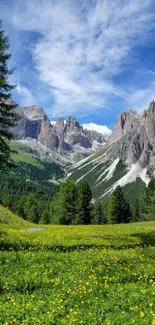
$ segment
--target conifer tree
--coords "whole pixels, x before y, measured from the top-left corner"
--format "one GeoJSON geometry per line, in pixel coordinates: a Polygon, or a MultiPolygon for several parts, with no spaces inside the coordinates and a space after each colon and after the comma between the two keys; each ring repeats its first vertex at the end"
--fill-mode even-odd
{"type": "Polygon", "coordinates": [[[17,116],[15,112],[16,105],[14,103],[11,98],[11,94],[10,91],[15,87],[11,85],[10,85],[8,80],[10,75],[12,74],[12,70],[9,70],[7,65],[11,55],[8,52],[9,44],[8,39],[9,38],[5,37],[4,32],[2,28],[2,23],[0,20],[0,168],[1,168],[6,165],[10,165],[9,163],[11,150],[10,149],[9,142],[12,138],[12,134],[8,131],[10,127],[14,127],[17,120],[17,116]]]}
{"type": "Polygon", "coordinates": [[[141,217],[140,214],[139,199],[136,199],[136,200],[133,207],[133,221],[139,221],[141,217]]]}
{"type": "Polygon", "coordinates": [[[112,223],[127,223],[131,221],[132,217],[130,207],[128,203],[120,186],[117,186],[117,187],[111,196],[108,203],[108,216],[112,223]]]}
{"type": "Polygon", "coordinates": [[[77,214],[78,224],[90,224],[91,222],[92,215],[91,214],[92,206],[91,202],[92,198],[92,194],[91,189],[87,181],[83,181],[79,184],[78,195],[77,210],[77,214]]]}
{"type": "Polygon", "coordinates": [[[92,224],[102,224],[107,223],[107,219],[105,217],[104,211],[101,203],[99,201],[94,208],[93,211],[93,215],[92,224]]]}
{"type": "Polygon", "coordinates": [[[65,224],[67,225],[72,224],[76,224],[77,222],[77,203],[78,191],[78,187],[73,180],[67,180],[66,182],[61,184],[60,189],[60,190],[57,194],[55,202],[53,204],[53,218],[55,221],[55,223],[65,224]]]}

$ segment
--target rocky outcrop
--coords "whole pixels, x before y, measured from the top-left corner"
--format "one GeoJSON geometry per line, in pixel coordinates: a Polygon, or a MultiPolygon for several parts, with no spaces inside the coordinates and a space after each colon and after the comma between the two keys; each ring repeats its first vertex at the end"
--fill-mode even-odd
{"type": "Polygon", "coordinates": [[[64,138],[66,143],[67,143],[70,145],[74,145],[78,144],[83,147],[87,149],[92,147],[91,143],[87,135],[83,132],[83,128],[80,124],[75,118],[70,116],[66,121],[65,129],[64,134],[65,137],[64,138]]]}
{"type": "Polygon", "coordinates": [[[44,112],[41,107],[35,106],[32,106],[28,107],[17,107],[17,112],[20,118],[15,128],[12,129],[14,136],[15,140],[20,140],[28,138],[39,140],[40,142],[46,146],[51,149],[57,149],[59,146],[59,140],[57,135],[54,129],[51,125],[49,120],[44,112]]]}
{"type": "Polygon", "coordinates": [[[114,158],[118,156],[122,159],[126,161],[129,166],[139,161],[141,166],[145,167],[151,164],[155,164],[155,103],[153,100],[149,106],[147,110],[144,111],[141,117],[135,112],[131,110],[129,110],[121,114],[116,122],[113,132],[109,138],[109,142],[111,154],[114,158]]]}
{"type": "Polygon", "coordinates": [[[131,110],[131,109],[122,113],[118,118],[114,127],[114,131],[112,133],[109,138],[109,143],[113,142],[114,141],[118,141],[118,140],[126,135],[132,134],[132,136],[133,136],[137,129],[139,125],[140,118],[137,113],[137,112],[131,110]]]}
{"type": "MultiPolygon", "coordinates": [[[[73,117],[69,117],[65,123],[63,118],[58,118],[54,126],[50,122],[43,109],[35,105],[27,107],[17,107],[17,112],[20,117],[16,127],[11,130],[13,133],[16,140],[23,140],[28,138],[36,140],[50,149],[58,151],[59,154],[69,154],[79,150],[80,152],[80,157],[82,154],[82,150],[92,149],[95,139],[98,145],[104,142],[103,136],[94,131],[95,132],[83,130],[83,128],[77,120],[73,117]]],[[[84,151],[84,156],[89,153],[84,151]]]]}

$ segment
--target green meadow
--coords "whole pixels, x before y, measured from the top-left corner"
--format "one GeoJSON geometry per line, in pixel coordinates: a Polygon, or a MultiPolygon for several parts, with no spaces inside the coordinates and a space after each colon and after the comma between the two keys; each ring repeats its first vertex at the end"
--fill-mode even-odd
{"type": "Polygon", "coordinates": [[[0,206],[0,243],[1,253],[0,312],[0,324],[4,325],[17,324],[22,325],[26,324],[31,325],[41,324],[66,325],[76,324],[95,325],[120,325],[133,324],[137,325],[146,324],[155,325],[155,283],[154,272],[155,250],[155,222],[146,222],[116,225],[74,226],[68,226],[36,225],[26,222],[9,211],[0,206]]]}

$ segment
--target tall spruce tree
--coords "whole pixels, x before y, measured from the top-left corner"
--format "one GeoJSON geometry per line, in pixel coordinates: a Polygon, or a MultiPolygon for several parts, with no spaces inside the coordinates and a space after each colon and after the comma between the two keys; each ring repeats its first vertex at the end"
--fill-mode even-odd
{"type": "Polygon", "coordinates": [[[99,201],[93,209],[92,213],[93,217],[91,221],[92,224],[103,224],[107,223],[107,219],[104,212],[102,204],[99,201]]]}
{"type": "Polygon", "coordinates": [[[78,185],[72,180],[67,180],[66,182],[61,184],[60,189],[60,190],[57,194],[56,199],[53,203],[53,222],[67,225],[72,224],[76,224],[77,222],[77,207],[78,189],[78,185]]]}
{"type": "Polygon", "coordinates": [[[133,217],[133,221],[140,221],[141,217],[140,212],[139,199],[136,199],[136,201],[134,203],[132,211],[133,217]]]}
{"type": "Polygon", "coordinates": [[[7,63],[11,56],[8,52],[9,44],[8,38],[4,36],[4,32],[2,28],[2,21],[0,21],[0,168],[4,167],[6,165],[10,165],[10,162],[9,164],[11,150],[10,149],[9,142],[12,138],[12,134],[8,131],[10,127],[14,127],[17,120],[17,115],[15,112],[16,105],[14,103],[11,99],[11,90],[15,87],[11,85],[10,85],[8,80],[13,71],[8,69],[7,63]]]}
{"type": "Polygon", "coordinates": [[[82,181],[79,185],[78,193],[77,210],[77,216],[78,224],[90,224],[91,222],[92,214],[91,216],[92,206],[91,202],[92,198],[92,192],[90,187],[87,181],[82,181]]]}
{"type": "Polygon", "coordinates": [[[120,186],[117,186],[117,187],[109,199],[108,206],[108,216],[112,223],[127,223],[131,221],[132,220],[132,216],[129,204],[128,203],[120,186]]]}

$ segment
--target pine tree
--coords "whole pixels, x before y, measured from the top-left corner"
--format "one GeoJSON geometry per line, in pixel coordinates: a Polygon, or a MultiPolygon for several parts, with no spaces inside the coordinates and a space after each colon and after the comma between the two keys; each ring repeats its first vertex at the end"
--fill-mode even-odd
{"type": "Polygon", "coordinates": [[[141,218],[140,210],[139,203],[139,199],[136,199],[136,200],[133,207],[133,221],[139,221],[141,218]]]}
{"type": "Polygon", "coordinates": [[[112,223],[127,223],[131,221],[132,217],[130,207],[128,203],[120,186],[117,186],[117,187],[111,196],[108,203],[108,216],[112,223]]]}
{"type": "Polygon", "coordinates": [[[52,206],[53,208],[53,215],[52,220],[55,220],[54,223],[66,224],[67,225],[72,224],[76,224],[77,222],[77,205],[78,191],[78,187],[73,180],[67,180],[66,182],[61,184],[60,189],[60,190],[57,194],[56,200],[55,201],[52,206]]]}
{"type": "Polygon", "coordinates": [[[91,202],[92,198],[92,194],[91,189],[87,181],[84,181],[79,184],[78,196],[77,209],[77,214],[78,224],[90,224],[91,222],[92,214],[91,216],[92,206],[91,202]]]}
{"type": "Polygon", "coordinates": [[[12,134],[7,130],[11,127],[15,126],[15,124],[17,120],[17,115],[15,112],[16,105],[14,103],[11,99],[11,95],[10,91],[15,87],[11,85],[10,85],[8,81],[9,77],[12,73],[13,71],[8,69],[7,65],[8,61],[9,60],[11,55],[7,53],[9,46],[8,38],[4,36],[4,32],[2,29],[2,23],[0,20],[0,168],[1,168],[6,165],[10,165],[9,163],[11,150],[10,149],[9,142],[12,138],[12,134]]]}
{"type": "Polygon", "coordinates": [[[145,192],[140,196],[139,200],[139,204],[140,214],[141,220],[155,220],[155,179],[152,179],[149,183],[145,190],[145,192]]]}
{"type": "Polygon", "coordinates": [[[93,218],[91,223],[94,224],[102,224],[106,223],[105,220],[105,218],[103,208],[101,203],[99,203],[101,202],[97,203],[93,210],[93,218]]]}

